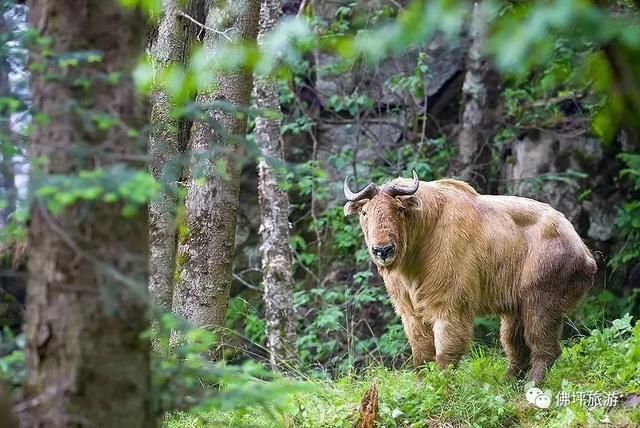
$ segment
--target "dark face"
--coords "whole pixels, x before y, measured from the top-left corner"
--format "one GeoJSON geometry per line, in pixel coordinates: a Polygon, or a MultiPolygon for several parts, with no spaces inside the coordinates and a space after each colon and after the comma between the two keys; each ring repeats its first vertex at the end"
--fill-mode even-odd
{"type": "Polygon", "coordinates": [[[413,210],[419,209],[420,201],[416,196],[392,197],[382,192],[371,199],[347,203],[344,208],[345,215],[358,214],[361,227],[363,231],[369,254],[374,263],[381,267],[389,267],[401,258],[406,248],[407,234],[407,228],[413,210]]]}

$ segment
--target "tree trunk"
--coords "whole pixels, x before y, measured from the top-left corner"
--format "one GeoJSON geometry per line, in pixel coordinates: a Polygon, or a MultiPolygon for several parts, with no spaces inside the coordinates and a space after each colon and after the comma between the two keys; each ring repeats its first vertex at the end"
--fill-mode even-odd
{"type": "MultiPolygon", "coordinates": [[[[149,287],[152,299],[157,308],[169,313],[172,307],[173,287],[176,259],[177,238],[176,233],[177,186],[181,173],[181,163],[180,154],[186,143],[186,134],[184,130],[184,121],[171,114],[173,107],[166,93],[160,89],[155,89],[151,96],[151,129],[149,147],[151,158],[150,169],[153,175],[163,186],[163,191],[158,198],[150,202],[149,210],[150,250],[150,274],[149,287]]],[[[156,36],[150,47],[150,55],[153,61],[154,74],[173,64],[184,64],[186,47],[189,40],[179,14],[179,0],[164,0],[164,15],[160,22],[156,36]]]]}
{"type": "MultiPolygon", "coordinates": [[[[232,279],[236,217],[239,201],[239,169],[236,164],[242,155],[242,145],[239,141],[246,135],[247,118],[242,115],[211,109],[207,112],[208,120],[195,122],[191,130],[189,145],[192,159],[185,206],[185,233],[180,240],[178,254],[178,280],[175,287],[173,304],[174,312],[191,322],[195,326],[212,328],[223,324],[226,313],[232,279]],[[212,122],[217,124],[215,129],[210,126],[212,122]],[[220,172],[220,166],[224,166],[224,172],[220,172]]],[[[215,52],[229,42],[225,36],[233,40],[254,41],[258,31],[259,0],[213,1],[207,14],[206,27],[226,33],[222,34],[207,30],[204,40],[205,49],[215,52]]],[[[197,103],[204,106],[219,101],[246,107],[249,103],[252,86],[252,75],[247,69],[234,72],[216,72],[214,87],[209,91],[204,91],[197,96],[197,103]]]]}
{"type": "MultiPolygon", "coordinates": [[[[284,156],[280,131],[280,119],[259,116],[255,122],[255,139],[262,155],[258,165],[259,183],[258,189],[261,214],[262,263],[263,273],[264,299],[266,308],[267,336],[271,364],[274,369],[285,368],[293,364],[296,356],[296,341],[293,304],[292,254],[289,244],[289,202],[287,193],[281,190],[278,183],[275,167],[284,163],[284,156]]],[[[258,108],[280,113],[279,96],[276,80],[268,76],[256,77],[255,86],[255,102],[258,108]]],[[[264,36],[275,27],[281,11],[280,0],[263,0],[260,15],[260,29],[258,40],[259,45],[264,36]]]]}
{"type": "MultiPolygon", "coordinates": [[[[150,386],[149,344],[140,335],[149,328],[148,275],[148,213],[145,205],[127,218],[122,216],[123,202],[108,203],[97,199],[68,205],[57,215],[49,212],[43,199],[34,201],[31,211],[26,330],[28,379],[25,389],[30,404],[20,413],[22,426],[35,427],[95,426],[100,427],[147,427],[156,425],[148,401],[150,386]]],[[[31,27],[50,39],[52,52],[63,55],[81,51],[100,51],[102,60],[64,67],[34,51],[30,57],[33,63],[46,65],[44,72],[32,74],[33,110],[49,118],[31,134],[30,159],[47,158],[49,162],[34,169],[33,182],[36,189],[54,175],[72,175],[80,171],[124,166],[144,170],[146,165],[132,161],[145,156],[144,145],[134,140],[129,131],[140,127],[146,114],[135,94],[130,74],[143,49],[144,22],[138,12],[124,9],[115,1],[93,0],[33,0],[29,2],[31,27]],[[109,129],[98,129],[86,115],[111,116],[109,129]],[[123,74],[116,86],[103,76],[116,71],[123,74]],[[91,85],[89,92],[75,84],[78,78],[90,79],[91,85]]]]}
{"type": "Polygon", "coordinates": [[[470,35],[472,39],[467,56],[465,79],[463,85],[463,107],[462,128],[458,137],[458,157],[453,163],[452,174],[472,184],[480,191],[488,191],[490,173],[491,151],[491,141],[495,132],[494,119],[491,112],[495,110],[498,100],[498,73],[492,69],[490,62],[481,54],[487,39],[488,24],[486,20],[482,3],[476,3],[473,8],[470,35]]]}

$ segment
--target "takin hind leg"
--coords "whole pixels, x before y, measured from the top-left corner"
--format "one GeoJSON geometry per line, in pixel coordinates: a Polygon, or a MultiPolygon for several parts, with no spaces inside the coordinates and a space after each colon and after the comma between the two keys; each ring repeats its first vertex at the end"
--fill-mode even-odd
{"type": "Polygon", "coordinates": [[[541,304],[544,300],[539,298],[536,305],[531,305],[525,308],[524,318],[525,336],[525,340],[531,351],[531,369],[529,373],[529,379],[538,384],[542,382],[546,372],[553,364],[561,353],[560,343],[561,325],[563,313],[554,309],[549,305],[541,304]]]}
{"type": "Polygon", "coordinates": [[[402,318],[403,327],[411,348],[414,368],[417,369],[428,362],[434,361],[436,352],[434,341],[433,329],[431,324],[425,323],[416,317],[403,315],[402,318]]]}
{"type": "Polygon", "coordinates": [[[509,363],[507,371],[508,375],[518,378],[523,378],[530,367],[530,349],[526,342],[524,325],[520,315],[516,314],[508,314],[502,315],[501,320],[500,336],[501,342],[509,363]]]}
{"type": "Polygon", "coordinates": [[[434,335],[436,351],[436,362],[441,369],[447,368],[450,365],[456,366],[464,354],[468,351],[473,333],[473,319],[439,319],[434,322],[434,335]]]}

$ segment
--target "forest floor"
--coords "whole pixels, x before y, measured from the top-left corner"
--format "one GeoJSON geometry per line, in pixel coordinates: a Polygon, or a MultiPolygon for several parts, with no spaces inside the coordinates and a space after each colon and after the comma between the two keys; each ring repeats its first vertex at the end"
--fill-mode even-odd
{"type": "Polygon", "coordinates": [[[610,328],[598,330],[567,345],[541,387],[548,399],[540,398],[533,404],[528,401],[525,391],[531,386],[507,377],[505,356],[499,349],[475,346],[457,369],[439,371],[429,364],[418,378],[413,371],[371,367],[363,373],[350,375],[335,381],[302,380],[303,388],[288,395],[269,408],[213,410],[172,415],[164,422],[167,428],[250,426],[273,427],[353,427],[359,417],[362,398],[375,383],[378,391],[377,427],[497,427],[514,426],[537,427],[598,426],[640,426],[640,323],[633,327],[629,316],[613,322],[610,328]]]}

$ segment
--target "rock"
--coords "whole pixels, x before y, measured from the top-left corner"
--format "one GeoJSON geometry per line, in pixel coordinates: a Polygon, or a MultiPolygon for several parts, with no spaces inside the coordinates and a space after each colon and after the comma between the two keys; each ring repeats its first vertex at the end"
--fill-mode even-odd
{"type": "Polygon", "coordinates": [[[560,144],[547,136],[545,136],[537,140],[527,137],[514,143],[512,147],[513,162],[507,165],[507,193],[529,197],[546,202],[562,212],[574,223],[580,212],[580,207],[577,201],[577,194],[580,186],[573,179],[565,176],[566,170],[559,171],[554,168],[553,161],[560,144]]]}
{"type": "Polygon", "coordinates": [[[589,215],[589,227],[586,235],[591,239],[599,241],[608,241],[614,237],[615,229],[616,209],[615,205],[607,204],[606,201],[600,201],[600,203],[595,203],[588,201],[583,204],[589,215]]]}
{"type": "Polygon", "coordinates": [[[425,64],[430,68],[424,77],[424,82],[427,98],[436,95],[443,87],[448,82],[464,70],[464,47],[446,40],[441,36],[436,36],[425,48],[411,49],[401,55],[392,56],[375,65],[370,65],[358,63],[346,69],[335,56],[321,53],[316,55],[317,74],[316,87],[320,101],[325,109],[330,105],[331,96],[345,97],[355,94],[367,96],[376,106],[414,106],[424,100],[415,100],[407,90],[394,90],[389,83],[394,76],[413,76],[421,54],[426,55],[425,64]]]}
{"type": "Polygon", "coordinates": [[[323,162],[330,182],[340,184],[334,188],[335,197],[341,200],[342,196],[342,188],[341,184],[346,175],[353,175],[352,162],[341,163],[329,159],[350,151],[352,155],[344,156],[350,160],[352,156],[356,158],[358,165],[358,177],[365,177],[371,176],[370,160],[379,159],[384,152],[396,148],[403,139],[403,135],[407,126],[408,118],[403,112],[398,114],[378,116],[370,119],[365,118],[361,121],[348,121],[342,124],[327,124],[319,126],[317,131],[318,149],[318,159],[323,162]]]}
{"type": "Polygon", "coordinates": [[[578,224],[584,208],[581,197],[584,190],[590,167],[597,164],[602,158],[603,154],[598,140],[584,136],[578,137],[573,136],[565,138],[558,134],[549,132],[538,132],[527,135],[513,142],[511,149],[511,159],[504,166],[505,189],[506,193],[529,197],[548,203],[552,206],[565,214],[574,225],[578,224]]]}

